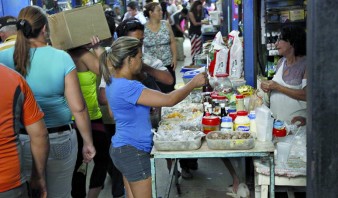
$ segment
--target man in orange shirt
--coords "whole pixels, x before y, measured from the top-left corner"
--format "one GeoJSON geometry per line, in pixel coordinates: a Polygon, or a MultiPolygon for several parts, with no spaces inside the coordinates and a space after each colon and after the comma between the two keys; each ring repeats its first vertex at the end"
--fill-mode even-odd
{"type": "Polygon", "coordinates": [[[44,114],[40,109],[35,100],[33,93],[24,79],[19,73],[0,64],[0,83],[2,87],[0,94],[1,101],[0,104],[0,198],[10,197],[12,198],[23,197],[27,197],[26,177],[23,173],[24,167],[22,156],[22,145],[19,139],[20,126],[24,126],[31,140],[31,149],[35,167],[32,172],[30,186],[34,197],[47,197],[47,193],[45,177],[45,170],[49,149],[48,133],[43,118],[44,114]]]}

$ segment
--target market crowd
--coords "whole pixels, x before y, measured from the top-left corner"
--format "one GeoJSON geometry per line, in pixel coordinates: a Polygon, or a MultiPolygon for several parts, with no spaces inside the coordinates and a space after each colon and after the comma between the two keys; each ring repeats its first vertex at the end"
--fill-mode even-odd
{"type": "MultiPolygon", "coordinates": [[[[0,46],[0,79],[3,89],[1,93],[0,132],[0,197],[97,197],[103,188],[107,173],[112,177],[112,197],[151,197],[150,153],[152,146],[152,137],[151,128],[158,124],[161,106],[173,106],[182,100],[195,88],[206,84],[205,75],[200,74],[182,88],[175,90],[175,70],[177,66],[177,57],[175,36],[201,35],[202,2],[196,0],[191,7],[191,14],[186,8],[176,9],[173,2],[168,3],[168,8],[163,9],[159,3],[147,2],[142,12],[136,2],[129,2],[125,15],[121,16],[117,7],[106,8],[105,15],[112,35],[111,39],[101,41],[96,35],[89,39],[90,44],[65,51],[54,48],[49,39],[49,30],[46,12],[38,6],[29,6],[22,9],[17,17],[7,16],[0,18],[0,34],[2,42],[0,46]],[[88,162],[94,161],[94,166],[89,182],[89,191],[86,191],[86,178],[88,162]],[[187,34],[186,30],[189,19],[192,27],[187,34]]],[[[202,47],[200,42],[196,48],[202,47]]]]}
{"type": "MultiPolygon", "coordinates": [[[[106,8],[105,15],[112,35],[111,39],[101,41],[96,35],[88,39],[88,45],[65,51],[54,48],[48,37],[49,33],[48,20],[44,10],[36,6],[29,6],[22,9],[17,17],[8,16],[0,18],[0,34],[2,42],[0,46],[0,83],[2,87],[0,94],[0,198],[6,197],[97,197],[103,188],[107,173],[112,177],[112,197],[151,197],[151,185],[150,152],[153,146],[151,129],[158,125],[161,106],[173,106],[186,98],[193,89],[204,85],[207,81],[203,73],[197,75],[183,87],[175,90],[177,61],[177,54],[175,37],[186,37],[190,39],[192,48],[192,58],[202,51],[201,27],[208,14],[203,1],[190,1],[176,5],[174,0],[166,2],[148,2],[140,11],[138,3],[132,1],[127,6],[127,12],[122,16],[118,7],[106,8]],[[94,165],[89,182],[89,191],[86,190],[87,166],[93,159],[94,165]]],[[[286,30],[279,39],[278,46],[285,58],[280,61],[276,80],[263,83],[261,88],[267,92],[272,91],[271,104],[278,114],[283,111],[275,105],[279,97],[286,95],[292,98],[293,109],[303,110],[301,101],[305,100],[306,81],[304,52],[297,47],[291,54],[287,51],[293,47],[291,30],[286,30]],[[296,70],[297,75],[291,74],[290,64],[303,66],[296,70]],[[284,81],[293,83],[295,87],[283,85],[284,81]]],[[[197,169],[197,159],[181,162],[183,178],[192,178],[189,169],[197,169]]],[[[168,170],[172,161],[168,158],[168,170]]]]}

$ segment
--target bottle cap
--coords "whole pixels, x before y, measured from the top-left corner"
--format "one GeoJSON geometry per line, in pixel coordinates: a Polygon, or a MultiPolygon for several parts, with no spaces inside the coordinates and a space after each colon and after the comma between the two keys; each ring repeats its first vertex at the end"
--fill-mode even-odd
{"type": "Polygon", "coordinates": [[[235,112],[231,112],[227,115],[230,115],[228,116],[232,118],[232,120],[235,120],[237,116],[237,113],[235,112]]]}
{"type": "Polygon", "coordinates": [[[244,96],[242,95],[236,95],[236,99],[244,99],[244,96]]]}
{"type": "Polygon", "coordinates": [[[279,129],[283,127],[284,126],[284,122],[280,120],[276,120],[273,125],[275,129],[276,128],[279,129]]]}
{"type": "Polygon", "coordinates": [[[219,78],[224,77],[222,78],[227,77],[230,75],[226,73],[224,74],[215,74],[217,75],[215,76],[219,78]]]}
{"type": "Polygon", "coordinates": [[[203,117],[202,120],[202,124],[207,125],[219,125],[220,123],[220,118],[217,116],[207,116],[207,115],[203,117]]]}
{"type": "Polygon", "coordinates": [[[255,119],[256,117],[256,115],[254,114],[249,113],[251,114],[248,115],[249,119],[255,119]]]}
{"type": "Polygon", "coordinates": [[[251,119],[255,119],[256,117],[255,111],[250,111],[249,115],[247,116],[251,119]]]}
{"type": "Polygon", "coordinates": [[[236,109],[230,108],[226,111],[229,113],[236,112],[236,109]]]}
{"type": "Polygon", "coordinates": [[[218,95],[214,97],[217,99],[220,100],[225,100],[229,99],[225,96],[218,95]]]}
{"type": "Polygon", "coordinates": [[[222,122],[232,122],[232,118],[228,116],[226,116],[222,118],[222,122]]]}
{"type": "Polygon", "coordinates": [[[237,111],[237,116],[247,116],[248,114],[248,112],[246,111],[237,111]]]}

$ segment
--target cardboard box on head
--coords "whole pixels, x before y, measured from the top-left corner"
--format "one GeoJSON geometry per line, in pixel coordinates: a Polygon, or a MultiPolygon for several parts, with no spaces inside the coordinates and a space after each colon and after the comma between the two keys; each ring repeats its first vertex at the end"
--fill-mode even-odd
{"type": "Polygon", "coordinates": [[[98,36],[102,40],[109,38],[112,36],[109,29],[103,9],[101,4],[96,4],[92,6],[87,6],[65,11],[52,15],[48,16],[48,20],[50,31],[50,39],[52,43],[53,47],[64,50],[75,48],[90,43],[90,38],[94,35],[98,36]]]}

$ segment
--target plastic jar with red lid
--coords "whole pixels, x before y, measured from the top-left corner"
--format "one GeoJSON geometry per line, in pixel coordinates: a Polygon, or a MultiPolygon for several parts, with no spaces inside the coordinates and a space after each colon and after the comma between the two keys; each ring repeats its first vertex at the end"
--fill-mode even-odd
{"type": "Polygon", "coordinates": [[[234,121],[234,127],[235,131],[251,132],[250,131],[250,120],[248,116],[248,112],[246,111],[237,111],[237,116],[235,120],[234,121]]]}
{"type": "Polygon", "coordinates": [[[236,95],[236,110],[239,111],[243,111],[245,110],[244,103],[244,96],[242,95],[236,95]]]}
{"type": "Polygon", "coordinates": [[[217,116],[203,116],[202,120],[202,124],[203,132],[206,134],[212,131],[219,131],[220,129],[220,118],[217,116]]]}
{"type": "Polygon", "coordinates": [[[273,129],[273,136],[276,137],[285,137],[287,133],[286,128],[283,121],[277,120],[274,122],[273,129]]]}
{"type": "Polygon", "coordinates": [[[218,99],[216,100],[220,103],[218,104],[225,103],[223,104],[227,105],[228,98],[225,96],[223,96],[219,95],[214,98],[216,99],[218,99]]]}

